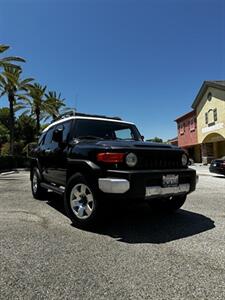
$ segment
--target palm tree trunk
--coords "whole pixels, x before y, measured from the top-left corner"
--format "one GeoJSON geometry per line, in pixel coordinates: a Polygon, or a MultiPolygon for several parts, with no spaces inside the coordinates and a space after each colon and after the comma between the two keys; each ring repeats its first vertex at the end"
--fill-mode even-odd
{"type": "Polygon", "coordinates": [[[38,107],[35,109],[36,119],[36,132],[38,136],[40,132],[40,109],[38,107]]]}
{"type": "Polygon", "coordinates": [[[15,99],[13,91],[12,93],[11,91],[8,95],[9,106],[10,110],[10,155],[13,155],[14,153],[14,138],[15,126],[14,109],[14,105],[15,99]]]}

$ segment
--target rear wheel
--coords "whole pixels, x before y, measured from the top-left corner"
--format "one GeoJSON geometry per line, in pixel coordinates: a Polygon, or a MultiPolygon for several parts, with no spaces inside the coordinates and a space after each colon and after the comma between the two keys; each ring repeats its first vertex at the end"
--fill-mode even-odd
{"type": "Polygon", "coordinates": [[[31,186],[33,197],[36,199],[43,199],[47,194],[47,190],[41,187],[40,182],[41,184],[40,174],[38,169],[36,168],[35,167],[32,171],[31,176],[31,186]]]}
{"type": "Polygon", "coordinates": [[[86,227],[93,224],[97,221],[97,217],[99,210],[99,202],[96,196],[96,193],[92,184],[88,183],[86,179],[81,174],[77,174],[69,181],[66,190],[64,198],[64,205],[68,216],[71,220],[73,224],[79,227],[86,227]]]}

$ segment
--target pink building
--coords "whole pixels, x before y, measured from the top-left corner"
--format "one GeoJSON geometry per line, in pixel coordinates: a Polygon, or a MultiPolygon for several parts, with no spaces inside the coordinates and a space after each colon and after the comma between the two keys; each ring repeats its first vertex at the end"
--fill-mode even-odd
{"type": "Polygon", "coordinates": [[[197,134],[197,123],[196,114],[194,110],[192,111],[187,113],[179,117],[175,120],[177,122],[178,138],[178,146],[186,150],[189,154],[190,158],[191,158],[196,162],[200,162],[201,160],[201,156],[200,145],[198,145],[197,134]]]}

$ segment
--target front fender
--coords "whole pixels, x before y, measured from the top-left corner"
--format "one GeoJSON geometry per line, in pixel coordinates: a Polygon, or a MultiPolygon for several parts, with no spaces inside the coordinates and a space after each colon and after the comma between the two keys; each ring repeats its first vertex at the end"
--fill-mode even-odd
{"type": "Polygon", "coordinates": [[[87,160],[78,159],[74,159],[68,158],[67,161],[68,166],[67,171],[67,182],[71,177],[77,173],[81,173],[87,180],[88,181],[92,181],[90,182],[95,183],[97,182],[99,177],[102,176],[102,171],[100,167],[91,161],[87,160]]]}

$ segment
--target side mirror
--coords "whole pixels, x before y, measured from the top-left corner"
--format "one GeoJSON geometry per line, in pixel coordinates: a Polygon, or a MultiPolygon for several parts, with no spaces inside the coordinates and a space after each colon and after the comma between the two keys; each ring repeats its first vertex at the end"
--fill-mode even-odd
{"type": "Polygon", "coordinates": [[[57,128],[59,129],[54,130],[53,135],[53,139],[52,137],[53,141],[54,141],[60,144],[61,142],[62,144],[63,136],[63,129],[61,128],[57,128]]]}
{"type": "Polygon", "coordinates": [[[144,136],[142,134],[141,137],[142,141],[144,141],[144,136]]]}

